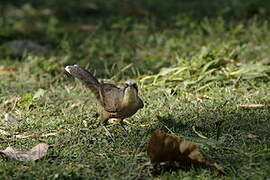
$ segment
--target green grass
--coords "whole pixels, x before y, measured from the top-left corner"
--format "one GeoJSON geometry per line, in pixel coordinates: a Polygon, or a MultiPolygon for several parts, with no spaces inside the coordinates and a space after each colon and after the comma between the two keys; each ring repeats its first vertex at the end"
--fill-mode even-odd
{"type": "MultiPolygon", "coordinates": [[[[186,14],[177,16],[164,24],[156,18],[127,16],[117,15],[107,19],[99,14],[93,17],[63,20],[57,13],[45,16],[34,10],[25,12],[23,17],[6,13],[5,21],[0,32],[2,45],[10,40],[27,39],[52,47],[47,55],[15,54],[1,47],[0,66],[16,68],[18,72],[8,75],[0,75],[0,118],[4,120],[4,114],[8,113],[21,120],[12,125],[0,120],[0,128],[14,134],[44,134],[61,130],[65,132],[63,136],[39,137],[21,139],[0,135],[0,151],[10,146],[26,150],[41,142],[47,143],[51,146],[46,157],[36,162],[19,162],[0,158],[0,179],[120,179],[144,179],[158,177],[165,179],[265,179],[270,177],[270,110],[270,66],[269,62],[270,52],[270,21],[260,16],[255,16],[245,19],[232,20],[221,16],[217,17],[196,19],[193,15],[186,14]],[[141,96],[146,107],[127,120],[133,125],[127,125],[128,135],[117,125],[107,127],[113,136],[112,140],[99,125],[98,106],[89,90],[66,74],[63,69],[67,65],[76,63],[86,67],[98,76],[100,80],[108,82],[122,82],[131,78],[138,82],[141,96]],[[157,175],[153,174],[153,167],[142,168],[149,159],[146,153],[147,140],[154,129],[162,129],[170,133],[184,137],[198,144],[204,156],[226,168],[226,176],[218,177],[216,170],[210,168],[186,171],[165,166],[161,166],[157,175]],[[88,32],[80,31],[78,26],[92,23],[99,26],[97,30],[88,32]],[[240,104],[264,104],[263,108],[239,107],[240,104]],[[193,131],[193,127],[207,138],[203,139],[193,131]],[[40,89],[45,90],[35,98],[40,89]],[[28,32],[28,28],[31,24],[32,30],[28,32]]],[[[55,11],[64,15],[63,11],[55,11]]]]}

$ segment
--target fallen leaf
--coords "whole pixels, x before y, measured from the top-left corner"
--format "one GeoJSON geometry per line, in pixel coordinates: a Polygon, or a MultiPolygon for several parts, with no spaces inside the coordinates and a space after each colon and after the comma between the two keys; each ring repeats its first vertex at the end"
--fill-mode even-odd
{"type": "Polygon", "coordinates": [[[262,104],[241,104],[237,106],[240,107],[244,107],[251,108],[264,107],[264,105],[262,104]]]}
{"type": "Polygon", "coordinates": [[[17,69],[15,68],[10,68],[0,67],[0,75],[8,75],[13,73],[17,71],[17,69]]]}
{"type": "Polygon", "coordinates": [[[15,53],[18,54],[22,54],[26,52],[28,53],[39,54],[43,54],[48,52],[49,50],[49,48],[38,44],[30,40],[15,40],[8,42],[3,46],[11,50],[15,53]]]}
{"type": "Polygon", "coordinates": [[[225,174],[225,173],[222,167],[215,163],[210,162],[205,159],[204,158],[200,153],[197,146],[195,144],[180,137],[169,135],[164,132],[160,130],[155,130],[152,134],[149,140],[147,151],[148,154],[150,158],[152,164],[157,164],[163,162],[178,162],[178,163],[186,168],[197,167],[210,166],[216,168],[220,173],[225,174]]]}
{"type": "Polygon", "coordinates": [[[247,136],[248,138],[253,139],[260,137],[259,136],[249,133],[247,136]]]}
{"type": "Polygon", "coordinates": [[[37,145],[30,150],[28,151],[24,151],[18,150],[12,147],[7,147],[5,150],[1,151],[5,156],[11,159],[13,159],[21,161],[35,161],[42,158],[43,157],[47,154],[47,151],[49,147],[49,145],[44,143],[41,143],[37,145]]]}

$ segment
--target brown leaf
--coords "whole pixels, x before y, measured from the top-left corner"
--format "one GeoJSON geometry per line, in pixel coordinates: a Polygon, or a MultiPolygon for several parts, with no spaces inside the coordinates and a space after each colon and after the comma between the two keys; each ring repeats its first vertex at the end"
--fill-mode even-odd
{"type": "Polygon", "coordinates": [[[13,159],[21,161],[35,161],[42,158],[43,157],[47,154],[47,151],[49,147],[49,145],[44,143],[41,143],[37,145],[30,150],[28,151],[24,151],[18,150],[12,147],[7,147],[5,150],[1,151],[5,156],[11,159],[13,159]]]}
{"type": "Polygon", "coordinates": [[[17,69],[15,68],[8,68],[0,67],[0,75],[6,75],[11,74],[17,71],[17,69]]]}
{"type": "Polygon", "coordinates": [[[149,140],[147,151],[148,154],[150,158],[152,164],[157,164],[163,162],[177,162],[183,166],[187,168],[196,167],[210,166],[216,168],[220,173],[225,174],[225,173],[222,167],[215,163],[212,163],[204,159],[204,158],[200,153],[197,146],[195,144],[180,137],[169,135],[164,132],[160,130],[155,130],[152,134],[149,140]]]}

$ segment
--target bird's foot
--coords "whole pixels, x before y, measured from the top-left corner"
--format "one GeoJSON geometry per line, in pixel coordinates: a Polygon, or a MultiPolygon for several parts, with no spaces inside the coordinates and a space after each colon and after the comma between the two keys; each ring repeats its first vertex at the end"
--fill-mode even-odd
{"type": "MultiPolygon", "coordinates": [[[[125,127],[125,124],[132,124],[128,122],[128,121],[120,119],[115,118],[111,118],[107,120],[106,123],[107,125],[108,123],[108,126],[120,125],[124,130],[127,135],[128,133],[128,132],[125,127]]],[[[103,124],[105,130],[107,133],[107,135],[109,131],[107,129],[103,124]]]]}
{"type": "Polygon", "coordinates": [[[107,124],[117,124],[121,123],[121,119],[114,118],[110,118],[109,120],[108,118],[107,124]]]}
{"type": "Polygon", "coordinates": [[[121,122],[120,120],[120,125],[124,130],[126,134],[129,134],[125,127],[123,120],[121,122]]]}

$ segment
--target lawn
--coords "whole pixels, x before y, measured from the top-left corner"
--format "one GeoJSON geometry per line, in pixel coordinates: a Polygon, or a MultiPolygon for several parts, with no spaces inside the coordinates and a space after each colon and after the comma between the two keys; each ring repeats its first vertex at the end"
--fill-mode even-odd
{"type": "Polygon", "coordinates": [[[46,143],[50,146],[46,156],[36,162],[23,162],[12,160],[0,154],[0,179],[151,179],[155,178],[166,179],[265,179],[270,178],[270,49],[270,33],[269,10],[263,7],[260,1],[249,1],[245,4],[228,3],[232,1],[221,1],[226,8],[218,8],[219,4],[213,2],[205,9],[200,8],[204,4],[172,1],[155,3],[150,0],[144,2],[118,1],[111,0],[107,2],[79,0],[77,5],[68,1],[63,9],[64,1],[47,1],[39,5],[33,0],[30,5],[22,1],[3,3],[0,23],[0,129],[10,134],[0,133],[0,151],[10,146],[23,150],[27,150],[40,143],[46,143]],[[65,72],[64,67],[71,64],[78,64],[86,68],[97,76],[100,81],[115,83],[120,86],[127,80],[132,79],[138,83],[140,95],[144,101],[145,107],[127,120],[131,123],[126,125],[127,133],[118,125],[107,125],[112,137],[108,135],[100,125],[98,105],[92,93],[79,82],[65,72]],[[217,171],[211,167],[186,170],[173,163],[164,163],[155,169],[152,165],[144,166],[150,160],[146,151],[149,137],[154,129],[160,129],[171,134],[183,137],[197,144],[204,157],[222,166],[227,174],[219,176],[217,171]],[[10,43],[16,40],[25,40],[35,44],[28,52],[22,47],[11,48],[10,43]],[[6,114],[14,117],[14,121],[7,121],[6,114]],[[172,7],[177,7],[183,11],[179,12],[172,7]],[[49,133],[56,133],[51,136],[43,136],[49,133]]]}

